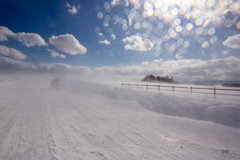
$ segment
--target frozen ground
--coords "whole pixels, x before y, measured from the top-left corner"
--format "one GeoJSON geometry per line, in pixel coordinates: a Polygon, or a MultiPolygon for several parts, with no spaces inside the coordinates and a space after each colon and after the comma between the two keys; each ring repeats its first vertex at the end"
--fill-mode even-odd
{"type": "Polygon", "coordinates": [[[16,86],[20,81],[17,80],[12,78],[1,77],[0,80],[0,92],[7,90],[16,86]]]}
{"type": "Polygon", "coordinates": [[[174,96],[161,93],[125,88],[118,86],[114,83],[108,85],[83,81],[66,81],[66,87],[62,90],[58,90],[50,89],[51,78],[45,78],[41,79],[37,78],[28,81],[24,80],[20,83],[16,83],[15,87],[6,87],[0,93],[0,159],[8,160],[15,159],[61,159],[122,160],[175,160],[184,160],[188,159],[201,160],[240,160],[240,107],[239,103],[229,101],[227,102],[201,98],[184,98],[180,96],[174,96]]]}

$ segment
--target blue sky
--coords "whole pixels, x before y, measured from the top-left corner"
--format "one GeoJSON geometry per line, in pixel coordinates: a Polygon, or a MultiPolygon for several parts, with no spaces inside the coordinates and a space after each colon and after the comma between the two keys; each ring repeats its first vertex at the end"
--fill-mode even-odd
{"type": "Polygon", "coordinates": [[[20,71],[67,71],[90,75],[94,74],[120,76],[142,76],[146,74],[168,75],[172,75],[181,81],[186,80],[186,76],[190,76],[190,80],[197,80],[207,78],[211,79],[230,80],[239,80],[240,56],[240,1],[210,0],[194,1],[196,0],[187,0],[183,2],[176,0],[85,0],[61,0],[47,1],[43,0],[39,1],[29,0],[16,1],[12,0],[0,0],[0,63],[1,71],[7,72],[20,71]]]}

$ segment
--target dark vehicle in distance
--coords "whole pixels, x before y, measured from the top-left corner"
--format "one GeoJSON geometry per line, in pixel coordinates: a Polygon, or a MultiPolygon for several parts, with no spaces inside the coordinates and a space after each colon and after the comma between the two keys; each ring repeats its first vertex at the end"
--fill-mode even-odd
{"type": "Polygon", "coordinates": [[[51,83],[51,88],[55,89],[60,90],[65,88],[65,84],[64,83],[61,79],[53,79],[51,83]]]}

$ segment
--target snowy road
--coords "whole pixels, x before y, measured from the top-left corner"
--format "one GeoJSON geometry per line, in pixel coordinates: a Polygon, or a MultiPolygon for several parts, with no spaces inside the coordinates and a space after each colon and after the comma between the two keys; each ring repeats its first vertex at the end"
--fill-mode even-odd
{"type": "Polygon", "coordinates": [[[21,159],[19,160],[34,159],[60,159],[64,160],[69,159],[98,160],[150,160],[184,160],[188,159],[201,160],[220,160],[231,159],[240,160],[240,130],[238,129],[214,123],[158,114],[146,109],[136,101],[119,100],[107,97],[97,93],[94,94],[89,91],[87,86],[83,86],[76,90],[70,86],[63,90],[52,90],[49,86],[50,83],[41,83],[37,85],[33,83],[23,82],[14,87],[0,93],[0,159],[6,160],[21,159]]]}

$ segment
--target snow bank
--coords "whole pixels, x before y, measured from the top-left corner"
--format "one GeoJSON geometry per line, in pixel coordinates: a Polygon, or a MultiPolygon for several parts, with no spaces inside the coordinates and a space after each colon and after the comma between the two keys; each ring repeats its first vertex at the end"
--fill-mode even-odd
{"type": "Polygon", "coordinates": [[[228,152],[228,149],[234,150],[240,153],[239,146],[240,148],[240,109],[239,105],[227,103],[223,103],[216,101],[211,101],[204,99],[196,101],[189,99],[178,97],[164,95],[163,93],[149,92],[145,90],[137,90],[128,88],[116,87],[113,84],[107,85],[96,83],[90,83],[81,81],[83,82],[72,82],[68,84],[70,92],[79,94],[88,98],[94,99],[104,106],[104,101],[112,100],[113,107],[117,108],[129,115],[130,113],[134,117],[140,116],[143,121],[154,124],[167,132],[176,136],[179,137],[185,138],[196,145],[205,145],[209,143],[210,147],[222,152],[228,152]]]}
{"type": "Polygon", "coordinates": [[[142,105],[145,108],[154,112],[161,114],[175,116],[184,117],[199,120],[209,121],[236,128],[240,129],[240,106],[235,105],[230,103],[221,103],[217,101],[212,101],[204,99],[193,101],[190,99],[184,99],[180,97],[170,96],[162,94],[164,93],[149,92],[142,90],[143,91],[134,90],[126,88],[113,87],[101,84],[93,83],[82,82],[78,83],[72,84],[75,91],[80,91],[79,93],[83,93],[81,91],[84,90],[83,94],[87,94],[87,95],[91,94],[100,95],[106,98],[123,101],[135,101],[142,105]]]}

